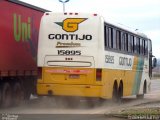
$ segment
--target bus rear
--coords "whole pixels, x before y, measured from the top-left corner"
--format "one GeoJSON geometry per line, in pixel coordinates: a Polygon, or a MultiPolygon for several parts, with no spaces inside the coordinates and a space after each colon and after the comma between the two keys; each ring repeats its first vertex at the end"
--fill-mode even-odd
{"type": "Polygon", "coordinates": [[[102,69],[96,69],[98,57],[98,50],[101,43],[100,32],[103,28],[102,21],[101,17],[94,14],[92,15],[87,14],[69,13],[45,13],[41,21],[39,37],[38,54],[38,58],[39,76],[37,86],[37,91],[38,95],[51,95],[72,96],[95,97],[101,97],[102,85],[101,77],[102,75],[102,69]]]}

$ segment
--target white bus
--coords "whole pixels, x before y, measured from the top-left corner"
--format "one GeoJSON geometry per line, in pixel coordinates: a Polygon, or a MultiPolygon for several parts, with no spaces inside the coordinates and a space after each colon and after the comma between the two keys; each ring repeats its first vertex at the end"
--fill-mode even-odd
{"type": "Polygon", "coordinates": [[[39,35],[38,56],[39,78],[38,77],[37,89],[38,95],[68,96],[75,96],[96,98],[111,99],[118,100],[125,96],[138,95],[136,96],[141,97],[150,90],[151,83],[150,80],[152,72],[152,47],[151,40],[144,35],[127,29],[111,23],[106,21],[100,16],[96,14],[68,13],[56,13],[48,12],[44,14],[41,20],[40,31],[39,35]]]}

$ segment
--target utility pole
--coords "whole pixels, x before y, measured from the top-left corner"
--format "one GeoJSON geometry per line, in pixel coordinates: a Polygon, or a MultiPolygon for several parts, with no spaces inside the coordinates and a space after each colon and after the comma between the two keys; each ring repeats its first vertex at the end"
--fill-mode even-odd
{"type": "Polygon", "coordinates": [[[69,2],[69,0],[59,0],[59,3],[60,1],[63,5],[63,12],[65,12],[65,3],[69,2]]]}

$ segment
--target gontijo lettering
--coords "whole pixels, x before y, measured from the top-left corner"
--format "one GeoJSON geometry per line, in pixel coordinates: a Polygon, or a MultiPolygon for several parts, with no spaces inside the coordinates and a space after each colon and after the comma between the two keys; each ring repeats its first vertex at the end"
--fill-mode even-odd
{"type": "MultiPolygon", "coordinates": [[[[63,30],[67,32],[74,32],[78,30],[79,28],[79,24],[86,20],[88,18],[68,18],[64,20],[62,21],[64,22],[54,22],[57,24],[62,27],[63,30]]],[[[81,34],[83,35],[75,34],[70,34],[72,33],[68,34],[58,34],[52,33],[54,34],[49,34],[48,37],[48,39],[53,40],[92,40],[92,35],[88,34],[81,34]]]]}
{"type": "Polygon", "coordinates": [[[132,66],[132,58],[123,57],[119,57],[119,65],[124,66],[132,66]]]}
{"type": "Polygon", "coordinates": [[[48,38],[51,40],[92,40],[92,35],[88,35],[84,34],[80,36],[77,34],[49,34],[48,38]]]}

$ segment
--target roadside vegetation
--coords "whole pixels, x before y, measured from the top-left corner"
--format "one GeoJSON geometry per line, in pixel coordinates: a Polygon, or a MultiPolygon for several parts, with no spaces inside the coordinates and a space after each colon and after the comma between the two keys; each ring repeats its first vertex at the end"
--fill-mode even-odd
{"type": "Polygon", "coordinates": [[[155,109],[155,107],[151,108],[139,108],[135,107],[137,108],[125,109],[121,110],[112,112],[108,114],[105,115],[108,117],[114,117],[126,119],[147,119],[145,120],[150,119],[155,119],[153,120],[158,119],[160,119],[160,107],[156,107],[155,109]]]}

